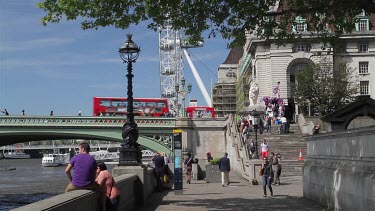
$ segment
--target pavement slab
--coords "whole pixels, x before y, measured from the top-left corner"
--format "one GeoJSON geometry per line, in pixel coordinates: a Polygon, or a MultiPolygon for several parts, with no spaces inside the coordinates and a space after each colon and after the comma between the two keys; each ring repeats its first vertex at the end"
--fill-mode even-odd
{"type": "Polygon", "coordinates": [[[257,211],[274,210],[312,211],[323,210],[328,210],[317,203],[303,198],[302,187],[302,176],[291,176],[286,178],[282,178],[280,186],[273,186],[274,196],[271,197],[267,187],[267,197],[263,197],[263,190],[261,185],[252,185],[246,180],[242,179],[236,175],[231,175],[230,180],[231,182],[229,186],[222,187],[220,183],[207,183],[204,181],[194,181],[190,184],[184,184],[183,195],[175,195],[173,190],[166,190],[162,192],[153,193],[146,203],[144,207],[137,209],[144,211],[200,211],[223,210],[235,211],[248,210],[257,211]]]}

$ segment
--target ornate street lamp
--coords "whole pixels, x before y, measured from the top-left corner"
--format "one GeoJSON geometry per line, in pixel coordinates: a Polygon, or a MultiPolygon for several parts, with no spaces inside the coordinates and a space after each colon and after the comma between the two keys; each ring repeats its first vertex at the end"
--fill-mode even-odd
{"type": "MultiPolygon", "coordinates": [[[[182,101],[182,105],[183,104],[181,109],[182,111],[182,116],[185,116],[186,112],[185,111],[185,100],[186,94],[190,93],[192,88],[192,85],[189,83],[187,86],[188,90],[185,90],[185,87],[186,81],[183,76],[183,78],[181,80],[181,84],[182,90],[180,90],[180,85],[178,84],[175,85],[176,96],[177,102],[178,104],[178,95],[181,95],[183,103],[182,101]]],[[[179,114],[180,107],[177,107],[177,117],[179,114]]]]}
{"type": "Polygon", "coordinates": [[[255,137],[256,157],[254,158],[259,159],[258,149],[257,138],[257,131],[260,124],[260,115],[255,109],[251,114],[251,115],[253,118],[253,125],[255,132],[255,137]]]}
{"type": "Polygon", "coordinates": [[[188,93],[190,93],[192,89],[192,85],[189,83],[187,87],[188,89],[188,93]]]}
{"type": "Polygon", "coordinates": [[[134,120],[133,103],[133,90],[132,79],[134,76],[132,73],[132,63],[135,62],[139,55],[140,49],[132,40],[132,35],[128,33],[127,37],[127,41],[119,48],[119,52],[120,56],[124,63],[127,63],[127,75],[126,75],[128,83],[127,90],[127,119],[125,124],[123,125],[122,132],[123,143],[121,145],[120,151],[119,166],[138,166],[142,165],[142,154],[140,146],[137,142],[139,135],[138,129],[137,125],[134,120]]]}
{"type": "Polygon", "coordinates": [[[174,113],[176,113],[176,117],[180,116],[179,115],[179,107],[178,102],[179,104],[178,100],[179,90],[179,84],[177,84],[175,85],[176,99],[175,108],[176,112],[174,113]]]}

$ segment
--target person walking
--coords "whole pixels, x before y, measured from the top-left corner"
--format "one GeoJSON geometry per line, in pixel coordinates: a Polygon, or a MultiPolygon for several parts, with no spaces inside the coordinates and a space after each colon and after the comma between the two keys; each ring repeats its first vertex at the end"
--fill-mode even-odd
{"type": "Polygon", "coordinates": [[[78,116],[82,116],[82,111],[78,111],[78,116]]]}
{"type": "Polygon", "coordinates": [[[164,166],[165,164],[164,157],[161,156],[160,153],[156,153],[152,159],[152,161],[154,164],[156,176],[157,184],[157,190],[160,191],[163,189],[162,181],[164,173],[164,166]]]}
{"type": "Polygon", "coordinates": [[[185,182],[189,184],[191,183],[191,179],[192,167],[193,161],[192,156],[190,152],[188,152],[187,155],[188,156],[184,161],[184,168],[186,171],[186,178],[187,182],[185,182]]]}
{"type": "Polygon", "coordinates": [[[221,176],[222,187],[226,186],[225,185],[225,184],[229,185],[230,183],[229,179],[230,165],[230,160],[228,157],[227,159],[228,153],[225,152],[224,155],[224,157],[220,158],[219,163],[219,169],[221,172],[221,176]]]}
{"type": "Polygon", "coordinates": [[[211,154],[211,152],[207,152],[206,154],[207,160],[207,162],[212,162],[210,161],[214,159],[213,158],[211,154]]]}
{"type": "Polygon", "coordinates": [[[163,174],[164,172],[163,181],[166,185],[167,184],[169,183],[169,170],[170,172],[168,164],[169,163],[169,159],[165,153],[164,152],[163,158],[164,156],[164,170],[163,174]]]}
{"type": "Polygon", "coordinates": [[[271,185],[272,177],[272,163],[268,161],[267,157],[264,157],[263,159],[263,163],[261,168],[262,176],[263,191],[264,195],[262,196],[266,197],[267,196],[266,187],[267,185],[270,191],[270,195],[273,196],[273,190],[271,185]]]}
{"type": "Polygon", "coordinates": [[[276,185],[280,185],[280,178],[282,169],[281,160],[281,156],[278,152],[276,155],[276,157],[278,160],[278,170],[276,175],[275,176],[277,180],[276,185]]]}
{"type": "Polygon", "coordinates": [[[268,153],[269,149],[268,144],[266,139],[264,139],[263,143],[261,145],[261,155],[263,159],[265,157],[268,158],[268,153]]]}
{"type": "Polygon", "coordinates": [[[99,184],[95,182],[97,166],[95,159],[89,154],[90,150],[90,146],[87,142],[83,142],[79,144],[79,154],[75,155],[70,161],[68,165],[65,170],[65,172],[68,178],[69,182],[68,186],[66,188],[65,192],[69,192],[71,191],[84,189],[85,190],[93,190],[100,193],[100,201],[99,199],[98,204],[102,211],[106,210],[105,204],[106,202],[106,198],[102,188],[99,184]],[[74,173],[72,177],[71,171],[74,167],[74,173]]]}
{"type": "Polygon", "coordinates": [[[273,183],[271,184],[275,185],[278,185],[279,183],[278,170],[279,172],[279,161],[277,157],[274,152],[271,152],[271,156],[270,161],[272,164],[272,169],[274,177],[273,183]]]}
{"type": "Polygon", "coordinates": [[[119,203],[120,197],[120,192],[118,188],[117,189],[115,181],[114,179],[107,169],[107,167],[104,162],[98,162],[97,165],[97,177],[95,181],[102,187],[106,196],[106,210],[109,211],[117,211],[119,203]]]}
{"type": "Polygon", "coordinates": [[[255,139],[251,139],[251,141],[249,145],[247,146],[249,147],[250,157],[251,159],[255,158],[256,154],[256,144],[254,140],[255,139]]]}
{"type": "Polygon", "coordinates": [[[21,111],[23,116],[25,115],[25,110],[23,110],[21,111]]]}
{"type": "Polygon", "coordinates": [[[247,137],[249,130],[250,123],[249,122],[246,117],[243,117],[241,124],[241,129],[242,137],[241,135],[242,139],[244,145],[246,142],[247,137]]]}
{"type": "Polygon", "coordinates": [[[279,119],[281,120],[281,125],[282,123],[281,128],[281,132],[280,130],[281,133],[279,134],[287,134],[287,120],[285,116],[283,116],[279,119]]]}
{"type": "Polygon", "coordinates": [[[9,111],[8,113],[7,109],[3,109],[5,110],[0,111],[6,115],[9,115],[9,111]]]}
{"type": "Polygon", "coordinates": [[[267,134],[271,134],[271,132],[272,118],[269,116],[267,116],[266,125],[266,129],[267,133],[266,131],[267,134]]]}
{"type": "Polygon", "coordinates": [[[54,116],[54,113],[52,109],[50,112],[50,116],[54,116]]]}

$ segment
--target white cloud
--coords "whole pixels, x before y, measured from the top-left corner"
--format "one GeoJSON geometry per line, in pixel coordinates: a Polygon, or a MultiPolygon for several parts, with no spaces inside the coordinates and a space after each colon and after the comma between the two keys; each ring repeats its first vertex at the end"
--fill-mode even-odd
{"type": "Polygon", "coordinates": [[[0,52],[7,52],[22,51],[39,48],[45,48],[62,45],[74,42],[75,39],[71,38],[41,38],[43,39],[38,39],[28,40],[21,42],[12,41],[4,43],[0,46],[0,52]]]}

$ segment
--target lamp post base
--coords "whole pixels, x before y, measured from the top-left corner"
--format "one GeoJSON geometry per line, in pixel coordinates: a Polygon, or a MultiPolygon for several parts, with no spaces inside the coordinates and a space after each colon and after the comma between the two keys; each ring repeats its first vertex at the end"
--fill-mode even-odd
{"type": "Polygon", "coordinates": [[[119,165],[120,166],[142,166],[142,152],[140,148],[139,147],[135,147],[127,148],[122,147],[121,149],[120,147],[119,165]]]}

